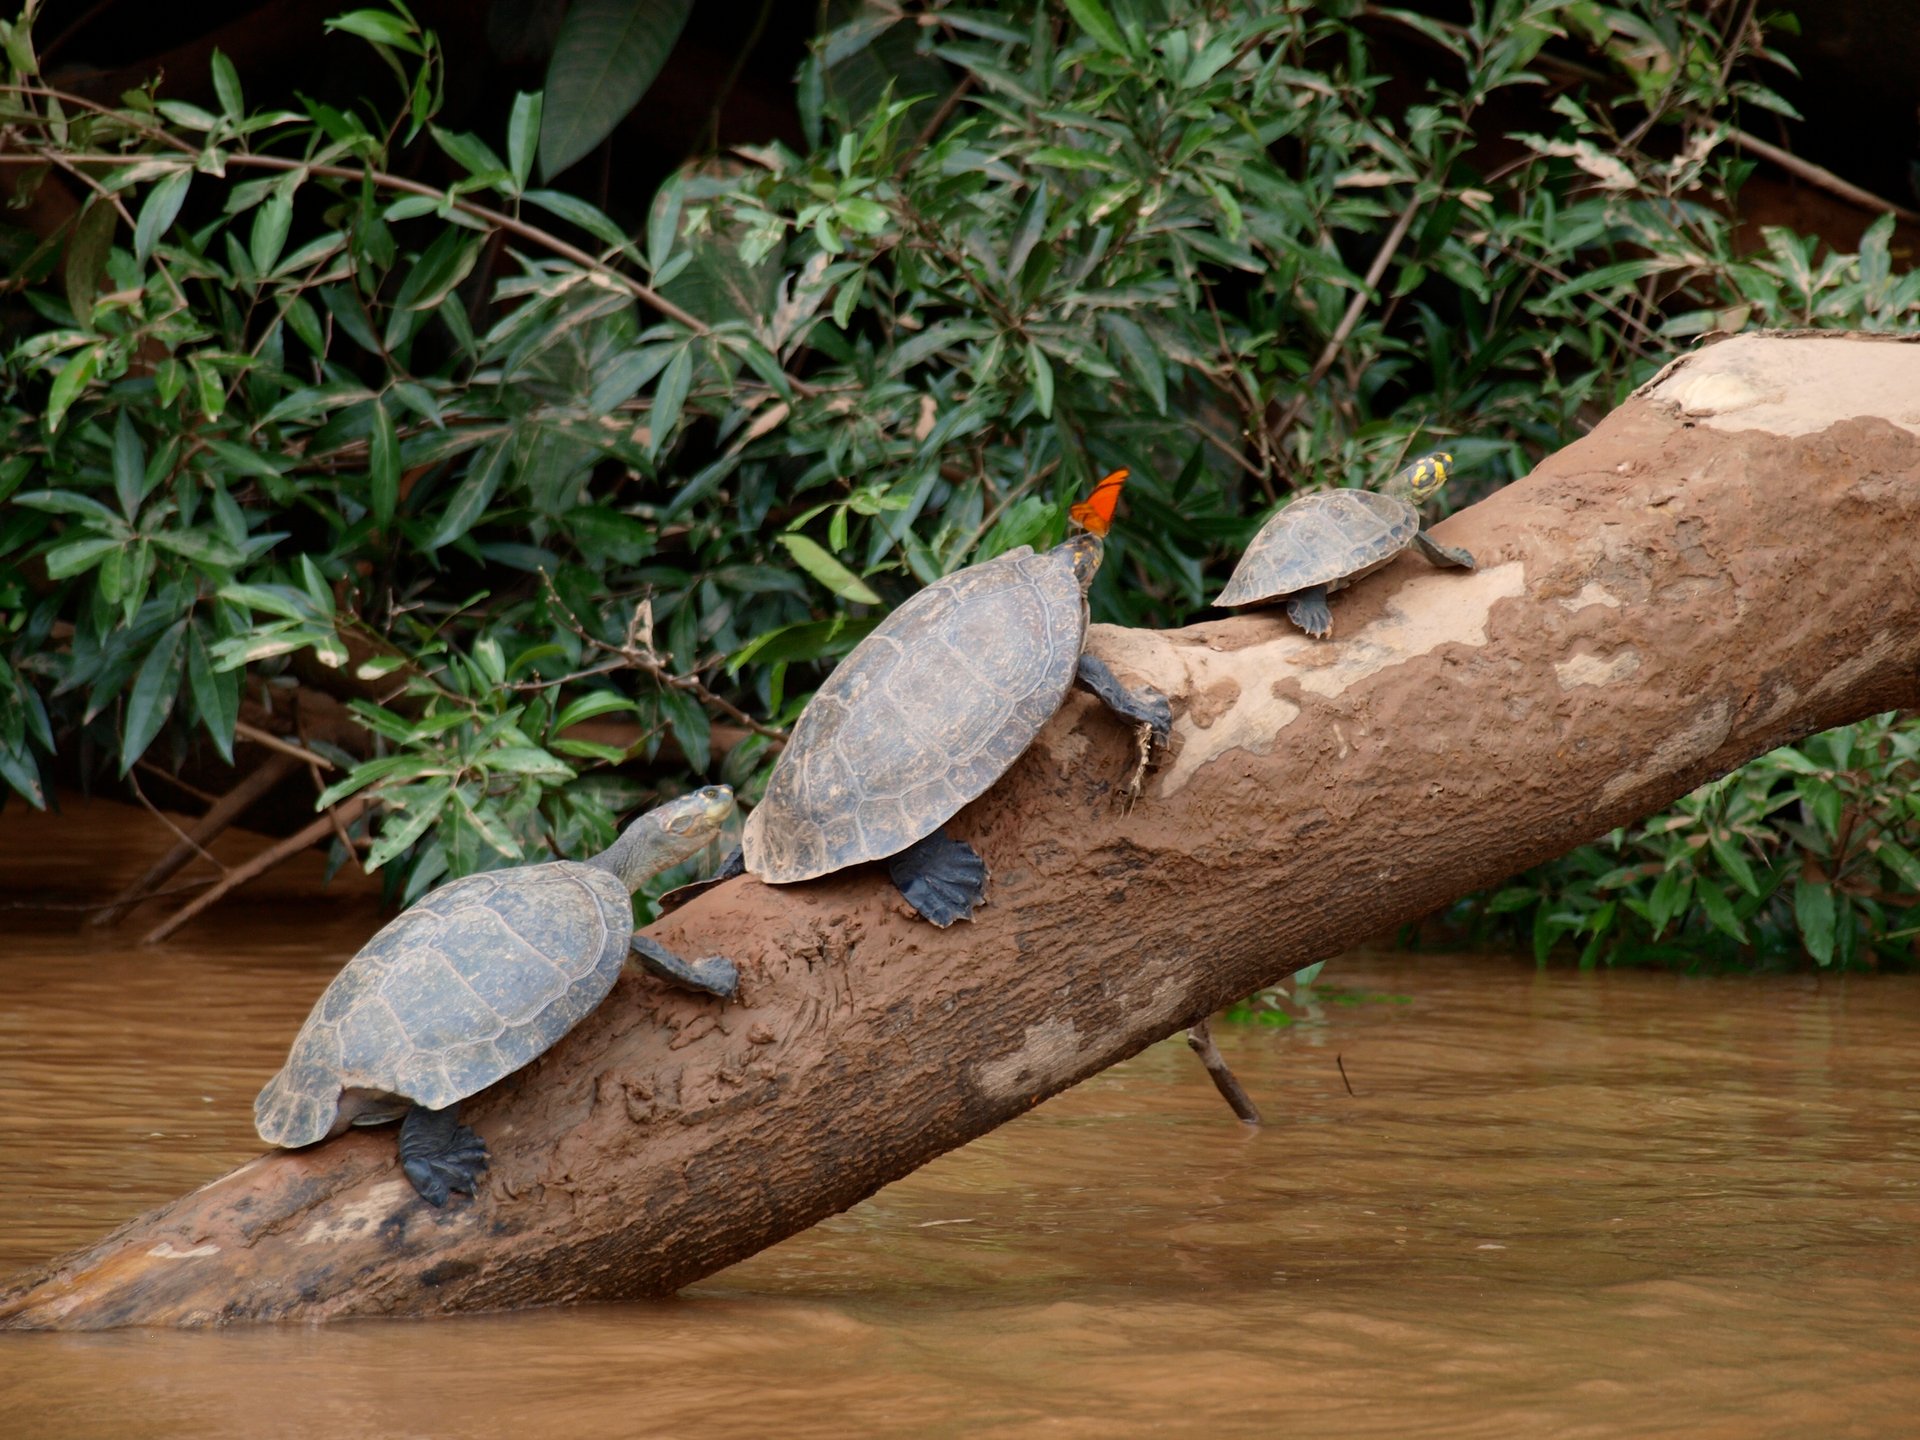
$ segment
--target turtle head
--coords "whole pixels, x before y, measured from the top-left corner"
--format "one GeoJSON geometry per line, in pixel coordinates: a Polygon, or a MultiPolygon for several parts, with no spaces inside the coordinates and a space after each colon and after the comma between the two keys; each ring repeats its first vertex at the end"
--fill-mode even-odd
{"type": "Polygon", "coordinates": [[[1439,490],[1450,477],[1453,461],[1451,453],[1443,451],[1434,451],[1418,458],[1402,469],[1381,487],[1381,493],[1398,496],[1417,506],[1439,490]]]}
{"type": "Polygon", "coordinates": [[[1104,541],[1100,536],[1082,531],[1071,536],[1058,548],[1071,564],[1076,579],[1083,593],[1088,590],[1100,566],[1103,557],[1104,541]]]}
{"type": "Polygon", "coordinates": [[[612,847],[591,862],[613,871],[631,892],[663,870],[691,857],[718,838],[734,809],[734,793],[725,785],[705,786],[689,794],[656,806],[633,821],[612,847]]]}

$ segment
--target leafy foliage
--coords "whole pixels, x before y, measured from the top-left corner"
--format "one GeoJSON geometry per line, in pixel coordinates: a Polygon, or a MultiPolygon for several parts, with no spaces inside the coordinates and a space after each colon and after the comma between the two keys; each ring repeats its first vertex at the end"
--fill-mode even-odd
{"type": "MultiPolygon", "coordinates": [[[[145,92],[93,106],[45,85],[25,25],[5,27],[10,174],[71,201],[58,234],[13,234],[0,409],[0,597],[9,627],[0,674],[0,775],[38,804],[56,746],[110,755],[119,773],[232,745],[238,721],[318,690],[347,703],[361,740],[334,739],[342,779],[321,800],[373,795],[378,829],[358,842],[415,894],[439,877],[603,841],[619,808],[692,769],[749,786],[824,667],[915,587],[960,565],[1063,533],[1066,505],[1094,474],[1126,464],[1137,476],[1092,602],[1101,619],[1169,625],[1193,614],[1267,509],[1296,488],[1385,475],[1409,451],[1442,442],[1487,483],[1522,472],[1642,381],[1682,337],[1752,323],[1914,325],[1920,281],[1895,273],[1885,224],[1847,256],[1780,230],[1743,255],[1727,218],[1745,168],[1729,132],[1735,105],[1777,108],[1749,7],[1721,34],[1722,7],[1476,0],[1462,25],[1349,2],[1229,8],[1185,0],[1031,0],[997,9],[857,7],[816,41],[797,88],[805,149],[773,143],[686,165],[657,190],[635,235],[577,196],[538,185],[630,101],[560,76],[562,44],[546,95],[518,95],[486,136],[443,128],[444,50],[403,8],[353,11],[331,22],[329,44],[372,44],[396,81],[384,104],[250,109],[233,66],[213,60],[217,112],[145,92]]],[[[568,25],[621,24],[662,59],[680,5],[576,1],[568,25]]],[[[1832,957],[1877,947],[1864,904],[1832,902],[1832,957]]],[[[1763,807],[1746,857],[1780,856],[1787,817],[1763,807]]],[[[1738,926],[1760,934],[1767,915],[1721,888],[1738,926]]],[[[1789,878],[1841,894],[1839,861],[1789,878]]]]}
{"type": "Polygon", "coordinates": [[[1528,873],[1506,887],[1463,904],[1462,918],[1487,933],[1502,933],[1519,921],[1541,960],[1563,941],[1580,945],[1580,963],[1784,964],[1809,954],[1820,966],[1858,966],[1911,959],[1920,921],[1920,727],[1885,714],[1783,747],[1686,797],[1674,810],[1528,873]]]}

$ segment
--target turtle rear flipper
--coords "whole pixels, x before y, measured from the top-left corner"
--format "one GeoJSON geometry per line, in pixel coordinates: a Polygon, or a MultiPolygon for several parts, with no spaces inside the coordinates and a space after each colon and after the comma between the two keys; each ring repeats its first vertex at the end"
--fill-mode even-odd
{"type": "Polygon", "coordinates": [[[1286,608],[1289,618],[1311,637],[1322,640],[1332,634],[1332,619],[1328,598],[1328,586],[1318,585],[1300,591],[1287,598],[1286,608]]]}
{"type": "Polygon", "coordinates": [[[446,1204],[451,1192],[474,1194],[478,1179],[489,1165],[485,1144],[476,1132],[458,1122],[458,1104],[437,1111],[417,1104],[408,1112],[400,1127],[398,1149],[403,1171],[423,1200],[438,1209],[446,1204]]]}
{"type": "Polygon", "coordinates": [[[922,916],[941,928],[963,919],[970,920],[973,910],[984,902],[988,871],[984,861],[971,845],[948,836],[940,828],[889,860],[890,875],[906,901],[922,916]]]}

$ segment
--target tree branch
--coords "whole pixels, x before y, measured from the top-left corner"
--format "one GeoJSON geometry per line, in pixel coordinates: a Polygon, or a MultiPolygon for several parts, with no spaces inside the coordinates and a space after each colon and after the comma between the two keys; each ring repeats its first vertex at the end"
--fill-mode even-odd
{"type": "Polygon", "coordinates": [[[633,975],[553,1051],[463,1107],[493,1153],[481,1194],[437,1212],[421,1204],[396,1168],[392,1134],[363,1132],[246,1165],[0,1294],[0,1327],[90,1327],[438,1314],[668,1293],[794,1233],[1244,994],[1659,807],[1753,756],[1809,733],[1920,699],[1920,439],[1905,420],[1920,389],[1920,346],[1865,338],[1744,336],[1690,356],[1526,479],[1442,523],[1439,538],[1474,551],[1477,571],[1433,570],[1409,554],[1334,599],[1335,639],[1311,642],[1271,610],[1160,634],[1095,626],[1090,646],[1129,680],[1155,683],[1174,700],[1174,752],[1130,813],[1115,804],[1132,757],[1130,734],[1088,696],[1074,696],[996,787],[951,822],[992,866],[988,903],[972,923],[941,931],[911,919],[876,866],[781,888],[739,878],[696,897],[650,932],[682,953],[726,953],[741,966],[741,995],[728,1004],[633,975]]]}

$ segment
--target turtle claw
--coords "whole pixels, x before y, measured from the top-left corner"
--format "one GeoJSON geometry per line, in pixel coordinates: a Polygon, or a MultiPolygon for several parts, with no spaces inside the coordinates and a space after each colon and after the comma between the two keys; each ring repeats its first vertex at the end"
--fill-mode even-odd
{"type": "Polygon", "coordinates": [[[474,1130],[457,1122],[457,1104],[438,1111],[416,1104],[402,1121],[397,1148],[404,1173],[422,1199],[435,1208],[444,1207],[453,1192],[474,1194],[479,1177],[489,1166],[485,1143],[474,1130]]]}
{"type": "Polygon", "coordinates": [[[1290,619],[1309,636],[1316,639],[1325,639],[1331,635],[1333,627],[1331,611],[1327,602],[1328,592],[1324,586],[1314,586],[1296,593],[1286,600],[1286,611],[1290,619]]]}
{"type": "Polygon", "coordinates": [[[948,837],[943,830],[937,830],[890,859],[889,872],[896,886],[912,908],[924,918],[942,929],[962,919],[970,920],[974,909],[984,902],[988,870],[982,857],[967,843],[948,837]]]}

